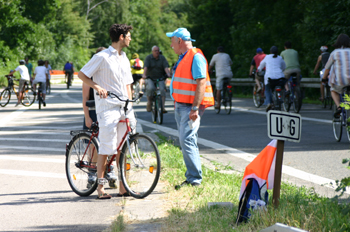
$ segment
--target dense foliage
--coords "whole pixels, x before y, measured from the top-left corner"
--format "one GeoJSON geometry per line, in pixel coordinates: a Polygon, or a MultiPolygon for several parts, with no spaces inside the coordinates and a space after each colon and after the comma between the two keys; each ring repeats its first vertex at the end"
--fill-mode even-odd
{"type": "Polygon", "coordinates": [[[194,45],[202,49],[209,60],[216,51],[217,46],[223,45],[234,61],[233,69],[236,77],[243,77],[247,76],[251,60],[257,47],[262,47],[267,54],[271,45],[276,45],[282,52],[284,43],[287,39],[292,42],[293,46],[299,53],[303,76],[309,76],[312,72],[319,54],[319,46],[324,45],[331,47],[339,33],[349,33],[350,18],[346,16],[350,6],[350,2],[346,0],[287,0],[283,1],[269,0],[264,1],[252,0],[241,1],[233,0],[153,0],[147,1],[135,0],[0,0],[0,71],[2,75],[17,65],[18,60],[28,56],[31,62],[35,64],[38,59],[49,59],[54,69],[61,69],[67,60],[73,61],[77,69],[81,68],[91,56],[97,47],[103,46],[107,47],[110,43],[108,32],[109,26],[114,23],[125,23],[133,26],[131,47],[126,50],[129,57],[135,52],[139,53],[142,60],[150,53],[152,45],[158,45],[171,64],[176,61],[177,57],[171,49],[169,40],[164,33],[180,27],[187,27],[191,32],[193,38],[197,40],[194,45]]]}

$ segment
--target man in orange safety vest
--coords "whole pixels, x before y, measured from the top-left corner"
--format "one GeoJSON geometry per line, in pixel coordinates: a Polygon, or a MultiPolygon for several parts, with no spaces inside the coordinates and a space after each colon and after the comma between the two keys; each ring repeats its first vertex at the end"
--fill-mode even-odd
{"type": "Polygon", "coordinates": [[[179,140],[187,170],[185,174],[186,180],[179,185],[175,185],[175,189],[179,189],[183,186],[187,185],[196,186],[200,185],[202,181],[202,175],[201,164],[197,142],[198,135],[197,134],[200,124],[200,117],[204,112],[204,108],[215,105],[208,71],[208,63],[201,50],[192,46],[193,39],[192,39],[189,31],[185,28],[179,28],[173,32],[166,33],[167,37],[171,37],[171,45],[175,53],[179,55],[179,59],[175,65],[170,88],[170,94],[175,103],[175,117],[179,133],[179,140]]]}

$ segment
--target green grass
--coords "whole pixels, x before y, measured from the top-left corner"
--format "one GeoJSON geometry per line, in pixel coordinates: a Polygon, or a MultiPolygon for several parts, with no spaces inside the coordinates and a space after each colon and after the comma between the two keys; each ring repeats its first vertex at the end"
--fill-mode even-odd
{"type": "Polygon", "coordinates": [[[299,187],[282,182],[280,204],[276,210],[272,204],[272,193],[269,189],[269,203],[267,207],[267,212],[261,211],[253,211],[250,221],[237,226],[235,224],[238,208],[242,174],[223,174],[217,170],[229,170],[232,168],[215,162],[210,163],[216,168],[210,169],[202,165],[203,177],[203,181],[201,186],[197,187],[186,186],[177,191],[173,189],[175,185],[180,183],[185,179],[184,174],[186,170],[181,151],[178,147],[173,145],[173,142],[158,134],[160,138],[158,145],[162,160],[162,165],[161,180],[168,183],[166,200],[171,202],[172,207],[170,208],[168,217],[163,219],[164,224],[161,230],[165,232],[180,231],[240,231],[244,232],[257,231],[278,223],[282,223],[294,227],[309,231],[350,231],[350,203],[339,203],[337,198],[331,199],[319,196],[313,189],[308,189],[304,187],[299,187]],[[222,207],[214,207],[207,209],[208,202],[232,202],[234,206],[232,210],[222,207]],[[235,230],[231,229],[235,226],[235,230]]]}

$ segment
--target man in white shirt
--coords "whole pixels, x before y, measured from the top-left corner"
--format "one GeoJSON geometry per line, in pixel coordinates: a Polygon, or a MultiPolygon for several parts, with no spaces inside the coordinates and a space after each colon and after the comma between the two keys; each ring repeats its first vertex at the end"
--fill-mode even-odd
{"type": "MultiPolygon", "coordinates": [[[[80,70],[78,77],[86,84],[92,88],[101,96],[95,98],[96,111],[99,124],[99,140],[100,144],[99,153],[97,161],[98,195],[98,199],[108,199],[112,197],[105,192],[103,185],[107,182],[104,178],[104,172],[106,168],[107,156],[116,154],[118,146],[126,129],[125,123],[117,123],[126,117],[122,108],[124,104],[116,98],[107,98],[107,91],[113,92],[122,99],[132,98],[131,90],[130,86],[133,82],[129,61],[122,49],[129,46],[131,39],[130,31],[132,27],[125,24],[114,24],[109,28],[109,33],[112,43],[108,48],[94,55],[90,61],[80,70]],[[93,81],[90,79],[93,75],[93,81]]],[[[119,196],[129,196],[121,182],[120,181],[119,196]]],[[[132,109],[128,112],[129,120],[135,120],[132,109]]],[[[116,159],[119,160],[119,152],[116,159]]]]}
{"type": "Polygon", "coordinates": [[[25,61],[24,60],[20,60],[19,63],[20,64],[14,71],[10,72],[9,76],[10,74],[11,76],[14,72],[19,71],[19,72],[21,76],[19,83],[18,93],[19,93],[18,97],[18,101],[15,106],[16,108],[20,103],[20,99],[22,99],[23,92],[24,90],[25,83],[27,80],[29,85],[30,76],[29,75],[28,69],[25,65],[25,61]]]}
{"type": "Polygon", "coordinates": [[[223,79],[225,78],[229,78],[229,82],[233,76],[232,70],[231,69],[232,61],[230,57],[227,53],[224,53],[224,48],[220,45],[217,49],[217,54],[213,55],[209,65],[209,72],[215,65],[216,81],[216,97],[217,105],[215,105],[215,108],[220,108],[221,96],[221,91],[223,88],[223,79]]]}

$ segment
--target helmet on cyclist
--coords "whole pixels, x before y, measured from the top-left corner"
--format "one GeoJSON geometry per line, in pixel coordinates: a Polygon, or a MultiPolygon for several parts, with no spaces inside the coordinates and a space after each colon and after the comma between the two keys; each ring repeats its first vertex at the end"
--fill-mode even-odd
{"type": "Polygon", "coordinates": [[[326,46],[321,46],[320,50],[323,52],[326,52],[328,49],[328,47],[326,46]]]}
{"type": "Polygon", "coordinates": [[[262,48],[258,47],[260,48],[257,48],[256,53],[260,53],[263,52],[262,48]]]}
{"type": "Polygon", "coordinates": [[[132,59],[136,59],[140,57],[139,56],[137,53],[135,53],[132,55],[132,59]]]}
{"type": "Polygon", "coordinates": [[[24,65],[25,63],[25,61],[24,60],[20,60],[19,63],[20,65],[24,65]]]}

